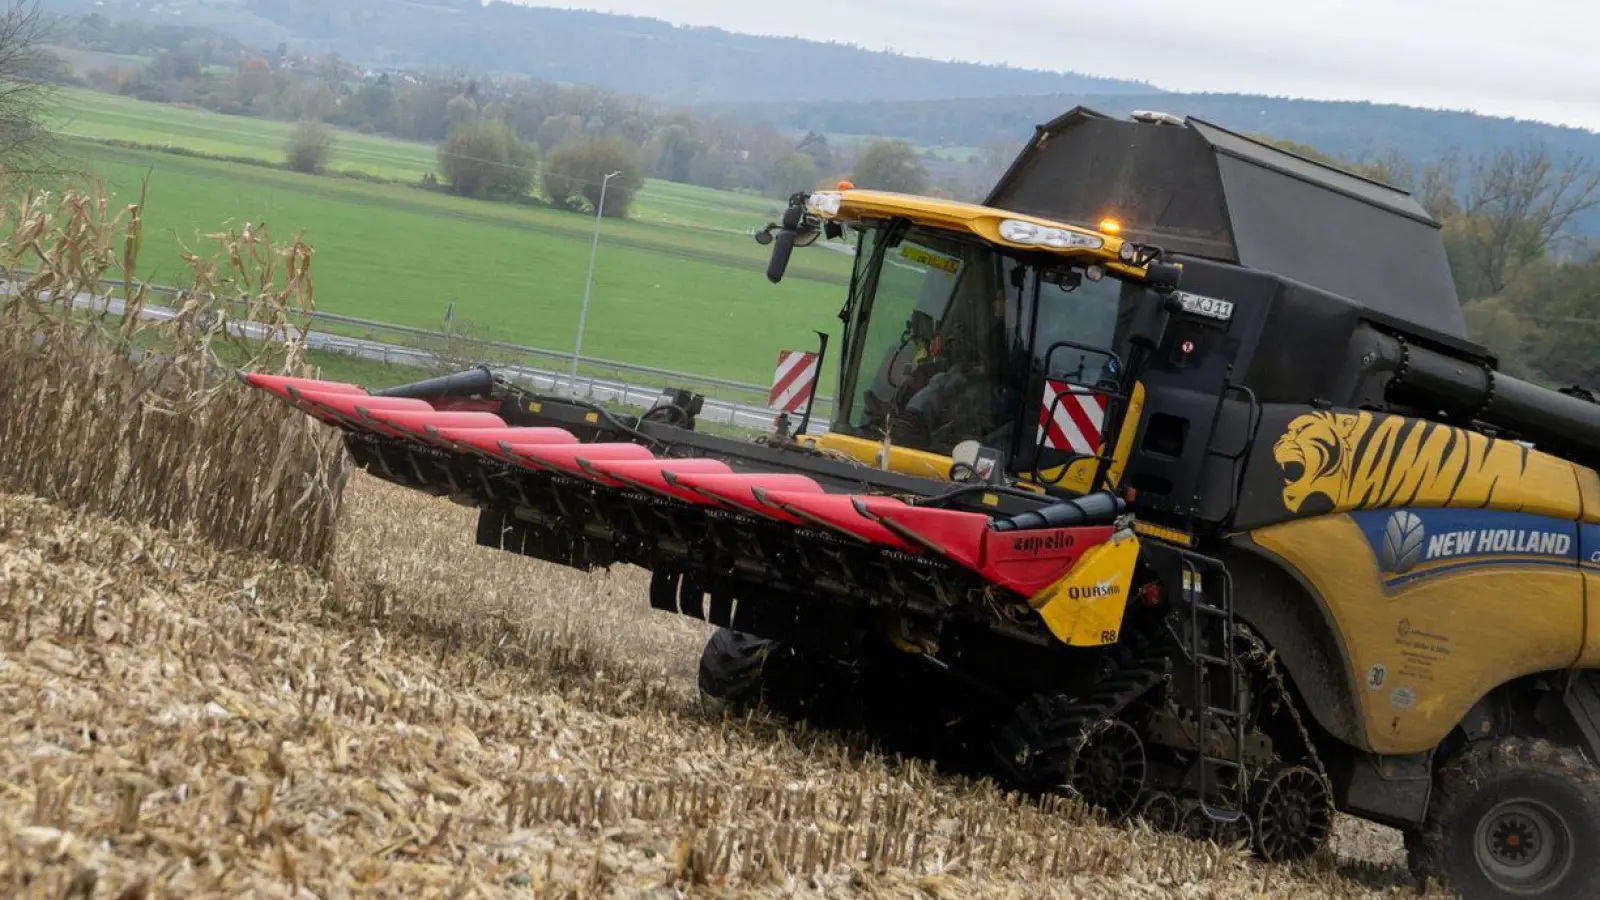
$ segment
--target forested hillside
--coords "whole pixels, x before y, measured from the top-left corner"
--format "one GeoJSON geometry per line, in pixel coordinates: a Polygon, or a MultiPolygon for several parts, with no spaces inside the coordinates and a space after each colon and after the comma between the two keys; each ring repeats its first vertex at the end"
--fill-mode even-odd
{"type": "Polygon", "coordinates": [[[981,146],[992,141],[1025,142],[1035,127],[1080,104],[1117,116],[1141,108],[1201,118],[1238,131],[1267,134],[1347,157],[1377,156],[1393,151],[1418,164],[1451,152],[1471,152],[1516,147],[1537,139],[1556,154],[1577,153],[1600,161],[1600,134],[1581,129],[1472,114],[1360,102],[1311,101],[1238,94],[1162,93],[1134,96],[1099,93],[1057,94],[973,100],[951,99],[934,102],[740,103],[708,104],[705,110],[798,132],[889,135],[929,146],[981,146]]]}
{"type": "Polygon", "coordinates": [[[840,100],[861,97],[908,100],[1074,91],[1151,93],[1149,85],[1090,76],[914,58],[841,44],[737,34],[715,28],[677,27],[661,20],[475,0],[239,0],[231,3],[181,0],[43,0],[44,10],[203,25],[255,44],[285,41],[299,52],[333,52],[370,66],[417,68],[467,67],[474,70],[602,86],[615,90],[644,93],[670,103],[766,100],[840,100]]]}

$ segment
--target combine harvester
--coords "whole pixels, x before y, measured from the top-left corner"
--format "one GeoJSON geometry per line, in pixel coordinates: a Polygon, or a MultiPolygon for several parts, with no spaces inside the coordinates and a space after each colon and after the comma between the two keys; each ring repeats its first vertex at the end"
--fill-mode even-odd
{"type": "Polygon", "coordinates": [[[844,305],[837,397],[829,433],[739,441],[694,432],[699,397],[671,391],[655,410],[628,419],[573,399],[535,395],[478,369],[372,394],[354,385],[251,375],[246,380],[346,432],[349,454],[373,476],[479,508],[478,543],[581,569],[629,563],[652,571],[651,605],[720,625],[701,658],[701,688],[726,702],[758,701],[796,716],[854,713],[869,727],[894,722],[902,705],[928,706],[982,739],[992,773],[1027,791],[1072,790],[1117,820],[1135,815],[1199,837],[1248,838],[1263,859],[1302,860],[1328,841],[1336,809],[1404,830],[1414,870],[1440,878],[1471,898],[1600,898],[1600,430],[1600,409],[1584,391],[1552,391],[1497,373],[1491,354],[1468,341],[1437,226],[1408,194],[1277,150],[1201,121],[1144,113],[1123,121],[1078,108],[1040,129],[982,206],[852,189],[801,194],[759,239],[774,246],[768,277],[779,282],[792,251],[821,239],[853,241],[856,266],[844,305]]]}

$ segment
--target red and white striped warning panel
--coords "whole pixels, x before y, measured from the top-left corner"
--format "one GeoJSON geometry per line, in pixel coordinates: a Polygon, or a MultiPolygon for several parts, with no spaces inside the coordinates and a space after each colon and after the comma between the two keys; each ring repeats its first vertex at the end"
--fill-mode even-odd
{"type": "Polygon", "coordinates": [[[1092,456],[1099,454],[1107,402],[1106,395],[1088,392],[1087,387],[1069,382],[1046,379],[1040,414],[1037,441],[1047,448],[1092,456]]]}
{"type": "Polygon", "coordinates": [[[780,350],[778,356],[778,361],[770,394],[769,407],[791,413],[799,412],[804,406],[815,387],[817,375],[817,353],[804,351],[780,350]]]}

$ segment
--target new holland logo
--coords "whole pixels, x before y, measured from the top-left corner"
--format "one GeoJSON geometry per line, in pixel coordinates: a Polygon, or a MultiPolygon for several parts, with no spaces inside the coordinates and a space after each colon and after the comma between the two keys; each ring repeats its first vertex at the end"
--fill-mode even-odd
{"type": "Polygon", "coordinates": [[[1575,529],[1568,524],[1532,515],[1472,510],[1401,509],[1385,512],[1358,512],[1353,515],[1372,546],[1386,583],[1392,586],[1398,582],[1468,566],[1486,565],[1573,564],[1577,562],[1575,529]]]}
{"type": "Polygon", "coordinates": [[[1572,535],[1561,532],[1537,529],[1507,528],[1486,528],[1444,532],[1437,534],[1429,539],[1424,559],[1431,560],[1465,556],[1500,554],[1565,557],[1571,555],[1572,535]]]}
{"type": "Polygon", "coordinates": [[[1419,517],[1409,511],[1401,510],[1390,515],[1384,531],[1380,554],[1381,565],[1385,571],[1397,574],[1403,574],[1413,569],[1419,560],[1426,536],[1426,529],[1419,517]]]}

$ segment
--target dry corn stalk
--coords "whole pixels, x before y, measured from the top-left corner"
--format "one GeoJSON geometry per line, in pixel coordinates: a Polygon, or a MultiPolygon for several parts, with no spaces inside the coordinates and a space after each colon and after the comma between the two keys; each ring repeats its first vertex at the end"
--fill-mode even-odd
{"type": "Polygon", "coordinates": [[[191,281],[171,303],[177,314],[161,322],[145,316],[152,291],[137,275],[144,198],[117,211],[99,189],[49,192],[0,184],[0,274],[7,282],[0,306],[0,488],[36,494],[62,504],[203,536],[223,547],[248,548],[291,562],[322,569],[328,562],[348,469],[335,433],[243,386],[218,359],[216,341],[230,341],[248,357],[240,369],[305,375],[303,316],[312,309],[311,248],[298,238],[275,247],[262,227],[208,234],[217,249],[211,257],[185,253],[191,281]],[[233,332],[242,326],[269,340],[241,341],[233,332]],[[122,280],[120,291],[108,291],[107,280],[122,280]]]}

